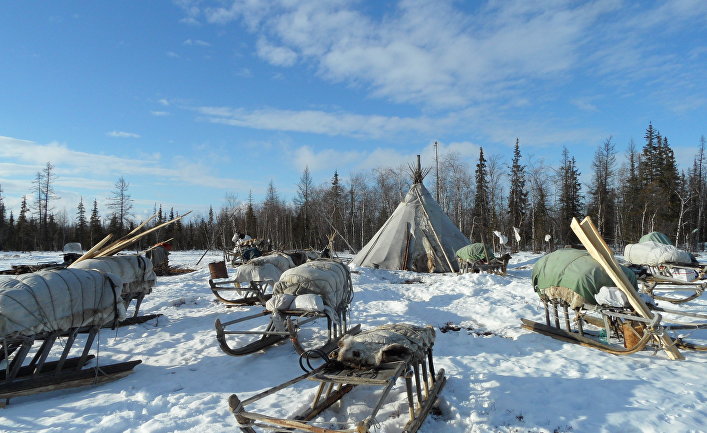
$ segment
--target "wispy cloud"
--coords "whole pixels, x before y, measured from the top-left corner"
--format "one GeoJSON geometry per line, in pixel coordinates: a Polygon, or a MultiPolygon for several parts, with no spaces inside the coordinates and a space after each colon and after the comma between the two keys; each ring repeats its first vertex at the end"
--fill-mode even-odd
{"type": "Polygon", "coordinates": [[[606,0],[592,2],[524,1],[486,2],[466,11],[455,1],[403,0],[376,16],[367,13],[360,3],[314,0],[261,2],[257,1],[197,1],[179,0],[190,19],[222,25],[238,21],[257,36],[256,52],[263,60],[282,68],[302,63],[314,69],[320,77],[331,82],[367,87],[371,95],[399,103],[410,103],[429,108],[462,108],[513,97],[522,101],[549,81],[573,80],[572,74],[578,72],[620,87],[622,80],[657,80],[657,86],[670,85],[670,71],[691,71],[690,55],[677,56],[680,46],[658,46],[653,42],[656,34],[678,31],[685,26],[707,26],[707,1],[683,0],[641,6],[606,0]]]}
{"type": "Polygon", "coordinates": [[[139,138],[142,137],[138,134],[130,132],[127,132],[114,130],[106,133],[107,136],[115,138],[139,138]]]}
{"type": "Polygon", "coordinates": [[[231,178],[221,178],[211,174],[213,169],[188,158],[176,156],[170,161],[163,161],[159,155],[144,155],[139,159],[77,151],[71,149],[66,145],[54,142],[47,144],[39,144],[29,141],[0,136],[0,158],[6,161],[14,161],[3,166],[9,170],[27,175],[40,170],[49,161],[57,168],[64,183],[74,178],[74,185],[89,189],[94,182],[113,182],[116,176],[148,176],[155,180],[162,179],[178,182],[183,185],[194,185],[222,189],[242,187],[246,182],[231,178]]]}
{"type": "Polygon", "coordinates": [[[431,120],[423,117],[413,118],[407,118],[394,116],[364,115],[349,113],[333,113],[316,110],[292,110],[270,109],[250,110],[225,107],[198,107],[194,109],[207,121],[236,126],[267,130],[301,132],[330,135],[334,136],[339,135],[363,138],[377,138],[399,133],[403,131],[426,131],[431,127],[431,120]]]}
{"type": "Polygon", "coordinates": [[[154,110],[149,112],[154,116],[161,117],[170,115],[170,113],[166,111],[158,111],[154,110]]]}
{"type": "Polygon", "coordinates": [[[211,46],[211,44],[205,41],[197,39],[188,39],[183,42],[184,45],[189,46],[194,46],[207,47],[211,46]]]}

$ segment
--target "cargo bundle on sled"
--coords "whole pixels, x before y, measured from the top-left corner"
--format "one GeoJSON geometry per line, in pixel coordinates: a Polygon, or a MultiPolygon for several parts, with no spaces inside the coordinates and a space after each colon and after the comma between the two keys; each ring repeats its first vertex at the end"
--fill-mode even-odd
{"type": "MultiPolygon", "coordinates": [[[[688,302],[701,296],[707,286],[705,278],[707,267],[703,264],[698,263],[693,255],[672,245],[652,240],[644,240],[646,234],[639,243],[626,245],[624,252],[624,258],[636,272],[642,284],[642,291],[656,299],[676,304],[688,302]],[[674,296],[675,292],[692,292],[685,296],[674,296]]],[[[668,238],[660,233],[654,232],[663,237],[654,237],[658,239],[668,238]]]]}
{"type": "Polygon", "coordinates": [[[344,334],[357,332],[359,326],[348,329],[347,318],[348,308],[353,298],[353,291],[350,274],[347,266],[337,261],[320,259],[308,262],[284,272],[274,286],[272,298],[268,300],[262,312],[223,322],[217,319],[215,324],[217,339],[222,350],[231,355],[238,356],[256,352],[283,340],[289,337],[297,352],[301,354],[311,349],[324,349],[332,347],[344,334]],[[227,330],[226,328],[239,323],[252,323],[259,318],[267,318],[267,323],[256,330],[227,330]],[[327,332],[326,338],[310,326],[303,335],[303,325],[326,320],[327,332]],[[227,336],[257,336],[257,338],[239,346],[232,346],[227,340],[227,336]]]}
{"type": "Polygon", "coordinates": [[[229,278],[225,262],[217,262],[209,264],[210,272],[209,287],[219,301],[227,305],[243,306],[252,305],[264,305],[266,301],[272,297],[272,293],[267,293],[280,278],[283,272],[296,266],[288,253],[276,252],[267,255],[254,258],[243,264],[236,267],[233,278],[229,278]],[[230,297],[226,293],[234,293],[237,297],[230,297]]]}
{"type": "Polygon", "coordinates": [[[145,296],[151,293],[156,281],[156,277],[151,260],[141,255],[122,255],[114,256],[97,257],[83,260],[72,265],[72,269],[92,269],[104,273],[116,275],[122,280],[120,295],[126,311],[134,299],[135,303],[132,316],[119,324],[119,326],[144,322],[160,316],[160,314],[152,314],[139,316],[140,307],[145,296]]]}
{"type": "Polygon", "coordinates": [[[130,373],[139,360],[83,369],[92,356],[88,353],[101,327],[115,325],[125,318],[125,308],[121,297],[122,281],[118,276],[93,270],[69,269],[44,270],[18,276],[0,276],[0,399],[7,399],[39,392],[84,385],[117,379],[130,373]],[[72,356],[74,344],[80,340],[84,342],[78,357],[72,356]],[[63,349],[51,350],[58,340],[63,349]],[[55,361],[51,356],[59,356],[55,361]]]}
{"type": "Polygon", "coordinates": [[[661,323],[662,316],[642,298],[637,293],[635,275],[630,269],[620,266],[588,217],[580,223],[574,218],[570,226],[588,251],[570,249],[558,250],[540,259],[533,268],[532,282],[545,307],[545,324],[522,319],[523,327],[561,340],[592,347],[617,355],[637,353],[651,343],[663,348],[671,359],[682,359],[683,357],[661,323]],[[559,308],[564,311],[564,321],[560,321],[559,308]],[[569,309],[574,311],[574,318],[570,318],[569,309]]]}
{"type": "Polygon", "coordinates": [[[343,337],[338,344],[338,348],[327,355],[325,364],[313,369],[309,358],[300,357],[300,364],[305,374],[243,400],[234,394],[229,397],[229,407],[243,433],[256,433],[255,427],[267,430],[329,433],[357,432],[364,433],[371,431],[377,422],[376,417],[385,404],[391,401],[391,392],[399,378],[405,379],[405,399],[407,403],[407,420],[401,432],[414,433],[421,426],[446,382],[443,368],[435,372],[432,351],[435,335],[433,327],[422,327],[406,324],[389,324],[361,332],[357,335],[343,337]],[[248,411],[246,407],[287,388],[295,386],[306,379],[319,383],[315,390],[311,388],[312,402],[308,408],[301,412],[285,418],[266,415],[253,411],[248,411]],[[355,388],[360,386],[383,388],[375,400],[368,400],[364,403],[372,409],[364,419],[337,422],[318,420],[319,415],[355,388]]]}

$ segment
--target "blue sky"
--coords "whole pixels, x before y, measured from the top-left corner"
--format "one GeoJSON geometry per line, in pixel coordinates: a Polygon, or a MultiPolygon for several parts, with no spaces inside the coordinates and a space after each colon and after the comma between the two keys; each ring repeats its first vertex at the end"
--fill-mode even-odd
{"type": "Polygon", "coordinates": [[[21,196],[30,193],[34,176],[49,160],[56,166],[58,202],[72,219],[79,198],[105,200],[120,175],[127,179],[139,218],[157,202],[183,212],[221,206],[227,193],[246,201],[250,190],[258,201],[272,181],[283,199],[292,199],[302,170],[308,165],[316,184],[329,181],[336,169],[343,177],[375,167],[407,165],[419,153],[431,165],[432,142],[439,141],[441,153],[455,151],[474,164],[480,148],[508,159],[517,136],[524,155],[554,166],[559,161],[561,146],[567,146],[587,175],[594,149],[610,135],[621,153],[632,138],[639,147],[649,121],[668,138],[684,168],[690,162],[707,127],[707,2],[702,0],[650,1],[455,1],[221,0],[132,1],[0,2],[0,182],[7,207],[17,210],[21,196]]]}

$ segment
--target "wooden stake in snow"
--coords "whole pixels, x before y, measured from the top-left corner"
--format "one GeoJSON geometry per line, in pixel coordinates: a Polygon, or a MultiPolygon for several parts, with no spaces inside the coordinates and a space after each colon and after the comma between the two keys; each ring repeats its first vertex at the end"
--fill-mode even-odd
{"type": "MultiPolygon", "coordinates": [[[[625,294],[634,310],[641,316],[647,319],[653,319],[654,315],[642,299],[641,299],[631,283],[621,269],[608,246],[601,236],[589,217],[585,217],[581,223],[576,218],[572,218],[571,227],[574,232],[590,254],[604,269],[619,289],[625,294]]],[[[676,360],[681,360],[685,358],[679,351],[669,336],[663,332],[655,336],[659,343],[666,352],[669,358],[676,360]]]]}

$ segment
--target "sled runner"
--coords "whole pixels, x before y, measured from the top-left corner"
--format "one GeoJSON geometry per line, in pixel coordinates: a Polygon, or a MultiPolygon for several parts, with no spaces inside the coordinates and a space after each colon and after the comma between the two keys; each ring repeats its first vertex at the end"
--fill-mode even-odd
{"type": "Polygon", "coordinates": [[[256,433],[256,427],[266,430],[326,433],[369,433],[376,422],[376,416],[386,402],[398,379],[404,379],[407,405],[407,421],[401,432],[415,433],[424,421],[446,382],[443,368],[435,372],[432,353],[432,345],[417,346],[417,350],[401,349],[400,344],[392,344],[382,348],[382,356],[375,365],[361,364],[341,355],[342,347],[330,354],[326,363],[320,367],[312,369],[309,359],[304,356],[300,358],[300,366],[305,370],[305,374],[241,401],[237,394],[232,394],[227,402],[243,433],[256,433]],[[313,398],[309,408],[290,417],[280,418],[245,410],[247,406],[292,386],[306,379],[319,383],[316,390],[312,389],[313,398]],[[378,387],[383,389],[377,400],[365,402],[372,408],[370,414],[361,420],[338,422],[316,421],[318,415],[337,402],[357,386],[378,387]]]}
{"type": "Polygon", "coordinates": [[[662,316],[650,308],[637,292],[635,275],[630,269],[620,266],[588,217],[580,223],[574,218],[570,226],[588,251],[567,249],[556,251],[544,257],[535,264],[532,277],[534,288],[545,305],[545,324],[522,319],[524,328],[567,341],[596,348],[616,355],[636,353],[651,342],[663,348],[670,359],[684,359],[661,323],[662,316]],[[561,307],[564,313],[564,329],[562,329],[558,311],[561,307]],[[575,312],[574,318],[570,319],[569,308],[575,312]],[[617,341],[624,346],[612,344],[617,341]]]}
{"type": "Polygon", "coordinates": [[[85,385],[118,379],[130,373],[140,360],[87,368],[83,368],[92,357],[88,354],[102,326],[116,326],[125,316],[125,309],[120,294],[122,283],[119,277],[94,270],[70,269],[52,269],[13,277],[0,277],[0,400],[58,389],[85,385]],[[61,341],[63,348],[57,360],[48,360],[57,341],[61,341]],[[72,350],[77,340],[83,340],[85,335],[85,341],[79,357],[72,356],[72,350]]]}
{"type": "Polygon", "coordinates": [[[348,307],[353,297],[353,290],[348,267],[339,262],[331,260],[315,260],[285,271],[273,288],[273,295],[265,304],[265,310],[255,314],[223,322],[217,319],[215,325],[217,340],[222,350],[230,355],[238,356],[250,354],[266,348],[289,337],[297,352],[301,354],[312,349],[331,350],[338,340],[345,335],[357,332],[358,327],[348,328],[347,317],[348,307]],[[227,330],[226,328],[236,324],[247,322],[251,323],[258,318],[266,319],[267,323],[250,330],[227,330]],[[326,338],[312,326],[303,329],[304,325],[314,324],[325,320],[327,332],[326,338]],[[241,336],[238,346],[229,344],[227,336],[241,336]],[[244,343],[239,343],[248,336],[250,340],[244,343]]]}

